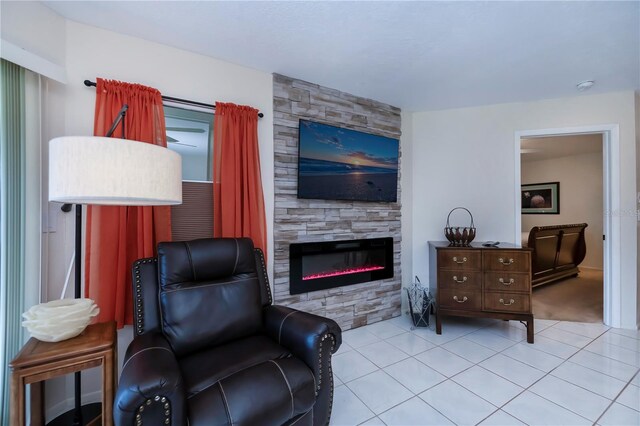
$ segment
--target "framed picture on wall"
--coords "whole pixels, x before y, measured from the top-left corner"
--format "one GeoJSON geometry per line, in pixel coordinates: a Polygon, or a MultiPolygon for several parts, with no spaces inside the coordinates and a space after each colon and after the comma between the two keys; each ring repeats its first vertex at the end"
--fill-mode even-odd
{"type": "Polygon", "coordinates": [[[522,185],[521,190],[522,210],[522,214],[560,214],[559,182],[547,182],[549,183],[526,184],[522,185]]]}

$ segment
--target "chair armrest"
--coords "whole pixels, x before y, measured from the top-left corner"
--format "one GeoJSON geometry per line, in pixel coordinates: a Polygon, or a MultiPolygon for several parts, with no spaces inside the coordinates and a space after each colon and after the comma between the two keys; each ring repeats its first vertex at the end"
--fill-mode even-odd
{"type": "Polygon", "coordinates": [[[268,306],[264,312],[266,334],[290,351],[295,356],[305,362],[309,368],[313,371],[316,378],[316,386],[319,391],[322,382],[323,368],[330,369],[330,355],[337,351],[341,343],[341,329],[335,321],[327,318],[281,306],[268,306]]]}
{"type": "Polygon", "coordinates": [[[160,333],[147,333],[134,338],[127,350],[114,403],[114,421],[117,426],[126,426],[139,424],[176,425],[187,425],[186,394],[180,369],[174,354],[167,340],[160,333]]]}

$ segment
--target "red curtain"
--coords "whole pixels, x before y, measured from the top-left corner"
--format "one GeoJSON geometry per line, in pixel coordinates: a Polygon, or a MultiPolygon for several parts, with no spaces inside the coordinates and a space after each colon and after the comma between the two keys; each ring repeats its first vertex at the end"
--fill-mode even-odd
{"type": "MultiPolygon", "coordinates": [[[[98,322],[116,320],[118,328],[132,323],[133,313],[131,275],[131,267],[134,261],[140,258],[154,256],[157,242],[171,240],[170,206],[150,207],[112,206],[88,206],[87,213],[85,257],[85,295],[95,301],[100,308],[98,322]]],[[[141,85],[105,80],[97,78],[96,103],[94,121],[94,136],[104,136],[118,113],[125,103],[129,106],[125,119],[126,139],[155,144],[166,147],[166,136],[164,115],[161,95],[158,90],[141,85]]],[[[120,125],[114,133],[113,137],[122,138],[120,125]]]]}
{"type": "Polygon", "coordinates": [[[257,130],[258,110],[247,106],[239,106],[234,104],[217,102],[214,118],[214,153],[213,157],[214,185],[214,237],[248,237],[252,239],[255,246],[261,248],[266,253],[267,244],[265,212],[261,178],[257,130]]]}

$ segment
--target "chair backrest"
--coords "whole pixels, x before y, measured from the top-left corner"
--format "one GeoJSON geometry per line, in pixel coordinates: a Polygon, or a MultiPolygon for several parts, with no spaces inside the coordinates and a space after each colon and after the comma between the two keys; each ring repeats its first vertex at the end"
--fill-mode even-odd
{"type": "Polygon", "coordinates": [[[259,249],[254,249],[251,240],[246,238],[220,238],[158,244],[158,259],[141,259],[134,264],[133,273],[135,322],[134,327],[136,335],[152,332],[162,332],[169,341],[177,355],[184,355],[206,346],[210,346],[255,333],[262,327],[262,307],[271,304],[271,296],[262,253],[259,249]]]}

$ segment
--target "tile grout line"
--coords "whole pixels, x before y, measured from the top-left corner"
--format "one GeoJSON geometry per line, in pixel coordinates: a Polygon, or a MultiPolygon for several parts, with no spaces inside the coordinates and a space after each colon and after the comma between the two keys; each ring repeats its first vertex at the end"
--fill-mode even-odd
{"type": "MultiPolygon", "coordinates": [[[[527,390],[527,389],[485,368],[478,363],[474,365],[486,371],[491,374],[493,374],[517,386],[522,389],[514,396],[502,405],[498,406],[493,403],[482,396],[464,386],[464,385],[453,380],[454,377],[462,373],[467,370],[462,371],[454,376],[449,379],[471,393],[477,396],[497,408],[488,416],[481,420],[475,424],[479,424],[481,423],[503,408],[507,404],[512,401],[527,390]]],[[[509,413],[506,413],[521,421],[523,421],[509,413]]]]}
{"type": "MultiPolygon", "coordinates": [[[[434,407],[422,398],[416,393],[409,389],[384,370],[384,369],[379,367],[365,356],[364,354],[360,354],[374,364],[378,368],[377,370],[346,382],[343,381],[343,385],[346,386],[349,391],[372,412],[374,413],[374,416],[361,422],[362,423],[370,420],[374,417],[378,417],[383,414],[404,403],[416,397],[418,398],[445,418],[450,421],[455,425],[456,423],[435,407],[434,407]],[[386,374],[410,392],[413,396],[394,405],[381,413],[377,414],[359,397],[355,391],[348,386],[349,383],[354,381],[358,379],[377,372],[377,371],[381,371],[386,374]]],[[[441,347],[441,345],[435,345],[435,347],[421,352],[415,356],[409,355],[409,357],[414,359],[418,362],[430,369],[445,377],[445,380],[437,383],[425,389],[418,393],[423,393],[432,388],[446,382],[447,380],[451,380],[453,376],[449,377],[434,369],[427,365],[423,362],[414,357],[428,351],[437,347],[441,347]]],[[[472,366],[465,369],[455,374],[456,375],[462,373],[477,364],[472,364],[472,366]]],[[[462,387],[470,392],[471,391],[463,387],[463,386],[452,380],[452,382],[462,387]]],[[[442,344],[445,344],[463,337],[463,335],[457,338],[442,344]]],[[[399,361],[395,363],[389,365],[389,366],[394,365],[409,358],[404,359],[399,361]]],[[[441,349],[451,353],[444,348],[441,349]]],[[[382,341],[386,341],[387,340],[379,339],[382,341]]],[[[357,348],[353,348],[353,349],[357,351],[357,348]]],[[[490,405],[494,405],[487,401],[490,405]]],[[[433,342],[426,341],[428,342],[433,344],[433,342]]],[[[498,407],[496,411],[500,409],[498,407]]],[[[419,336],[416,335],[416,337],[421,337],[419,336]]],[[[393,335],[389,338],[394,337],[393,335]]],[[[400,350],[400,348],[396,348],[400,350]]],[[[485,401],[487,400],[482,399],[485,401]]],[[[427,339],[422,339],[425,340],[427,339]]]]}
{"type": "MultiPolygon", "coordinates": [[[[478,364],[484,361],[500,353],[501,353],[478,343],[473,341],[469,340],[469,342],[477,344],[491,350],[495,352],[494,354],[484,360],[480,361],[476,363],[452,352],[445,348],[443,346],[454,341],[461,339],[465,336],[474,332],[483,329],[481,328],[460,336],[459,337],[447,342],[437,345],[433,348],[426,350],[415,355],[409,357],[413,358],[420,363],[433,370],[444,377],[446,379],[429,387],[420,392],[420,394],[425,392],[435,387],[444,383],[449,380],[450,381],[466,390],[472,394],[475,395],[492,406],[496,408],[487,418],[501,410],[501,407],[505,405],[509,402],[514,399],[519,395],[523,393],[526,389],[519,385],[491,371],[486,369],[478,364]],[[506,380],[523,389],[519,393],[500,407],[497,406],[492,403],[461,384],[456,382],[453,378],[454,377],[474,367],[474,366],[478,366],[491,374],[495,374],[496,376],[501,377],[506,380]],[[434,369],[415,357],[420,354],[427,352],[432,349],[435,349],[435,347],[439,347],[444,350],[467,361],[471,363],[472,365],[458,372],[451,376],[447,376],[443,374],[439,371],[434,369]]],[[[417,393],[415,393],[407,388],[413,395],[413,397],[399,403],[377,415],[378,416],[406,402],[414,397],[418,397],[418,398],[444,417],[450,421],[455,425],[456,423],[435,407],[430,404],[426,401],[417,393]]],[[[503,351],[508,349],[512,347],[516,344],[518,344],[521,342],[516,342],[515,344],[503,349],[503,351]]],[[[395,378],[385,371],[390,377],[396,381],[395,378]]],[[[390,365],[394,365],[407,359],[405,359],[390,365]]],[[[350,388],[349,388],[352,392],[355,396],[355,392],[350,388]]],[[[481,419],[479,423],[485,420],[486,419],[481,419]]],[[[369,406],[365,404],[366,408],[370,408],[369,406]]],[[[516,419],[518,417],[512,416],[516,419]]],[[[383,370],[382,368],[379,370],[383,370]]]]}
{"type": "MultiPolygon", "coordinates": [[[[529,388],[524,388],[518,384],[504,377],[485,368],[479,364],[493,357],[498,354],[502,354],[502,352],[506,350],[511,348],[517,344],[522,343],[524,339],[518,342],[514,342],[514,344],[508,347],[503,349],[500,351],[496,351],[492,348],[490,348],[479,343],[466,339],[467,340],[472,343],[477,344],[495,352],[495,353],[483,360],[478,362],[474,362],[463,357],[450,351],[446,348],[442,347],[445,345],[452,342],[463,338],[469,334],[473,333],[480,330],[481,330],[491,326],[487,325],[480,328],[469,332],[469,333],[460,336],[454,339],[436,346],[433,348],[423,351],[415,355],[408,355],[413,358],[420,363],[442,375],[445,379],[443,381],[433,385],[420,392],[421,393],[425,392],[428,390],[449,380],[475,395],[479,397],[484,401],[488,402],[490,404],[495,406],[494,404],[478,395],[474,392],[472,390],[468,389],[463,385],[456,382],[453,378],[454,377],[468,370],[477,365],[477,366],[490,373],[502,378],[515,385],[523,389],[523,390],[517,394],[519,395],[529,388]],[[466,361],[472,363],[471,366],[463,369],[451,376],[447,376],[443,374],[439,371],[434,369],[420,360],[416,358],[416,356],[429,351],[436,348],[435,347],[440,347],[442,349],[456,356],[457,356],[466,361]]],[[[529,365],[520,361],[514,359],[516,361],[542,372],[546,374],[546,372],[535,367],[529,365]]],[[[405,358],[384,368],[394,365],[407,359],[405,358]]],[[[543,376],[535,382],[532,385],[539,381],[546,376],[543,376]]],[[[506,405],[506,403],[499,407],[498,407],[496,411],[501,409],[502,406],[506,405]]],[[[422,401],[422,399],[417,393],[413,395],[419,397],[422,401]]],[[[367,375],[372,374],[372,372],[358,378],[364,377],[367,375]]],[[[505,338],[501,336],[497,336],[507,340],[513,341],[505,338]]],[[[377,366],[378,365],[372,362],[374,361],[368,360],[372,363],[377,366]]],[[[366,358],[365,354],[360,354],[362,355],[366,358]]],[[[345,386],[348,382],[344,382],[345,386]]],[[[431,407],[438,411],[435,407],[431,407]]],[[[352,380],[350,381],[357,380],[357,378],[352,380]]],[[[505,353],[503,355],[508,357],[505,353]]],[[[428,404],[424,399],[423,401],[428,404]]],[[[355,347],[354,350],[358,350],[355,347]]],[[[516,395],[512,400],[513,399],[518,396],[516,395]]],[[[391,376],[394,380],[396,379],[391,376]]],[[[383,368],[378,369],[383,370],[383,368]]],[[[410,389],[409,391],[413,393],[410,389]]],[[[511,401],[510,399],[507,403],[511,401]]],[[[384,372],[387,374],[389,373],[384,372]]],[[[431,330],[434,331],[436,330],[431,330]]],[[[428,342],[431,343],[433,342],[428,342]]],[[[513,359],[510,357],[509,358],[513,359]]]]}
{"type": "MultiPolygon", "coordinates": [[[[603,395],[596,393],[589,389],[577,384],[571,382],[561,377],[550,374],[556,369],[554,367],[554,370],[550,371],[549,374],[558,379],[568,383],[597,395],[609,400],[616,400],[614,399],[618,397],[617,396],[613,399],[607,397],[603,395]]],[[[559,365],[558,368],[567,362],[571,362],[572,364],[579,365],[572,362],[568,360],[566,360],[566,361],[559,365]]],[[[606,376],[620,381],[624,383],[624,381],[614,378],[616,377],[606,376]]],[[[628,383],[623,386],[623,390],[625,389],[628,384],[628,383]]],[[[607,375],[603,373],[602,373],[600,374],[607,375]]],[[[596,370],[592,370],[590,371],[594,371],[596,370]]]]}
{"type": "MultiPolygon", "coordinates": [[[[473,365],[457,373],[450,377],[445,376],[446,378],[445,380],[435,385],[428,388],[420,393],[423,393],[432,388],[446,382],[448,380],[461,387],[472,394],[496,408],[496,410],[492,411],[488,416],[480,420],[477,424],[482,422],[494,414],[502,409],[502,407],[515,398],[519,395],[523,393],[526,389],[519,385],[487,369],[480,365],[479,366],[480,362],[484,362],[486,359],[474,364],[473,365]],[[490,373],[502,378],[519,387],[522,388],[522,391],[501,406],[497,406],[472,390],[457,382],[452,378],[457,376],[474,367],[477,366],[490,373]]],[[[428,405],[448,419],[455,425],[456,423],[454,422],[426,401],[423,398],[416,394],[416,396],[426,403],[428,405]]],[[[496,353],[487,359],[488,359],[500,353],[501,352],[496,352],[496,353]]]]}
{"type": "MultiPolygon", "coordinates": [[[[355,391],[347,386],[347,383],[343,384],[348,388],[351,393],[367,407],[374,415],[373,417],[367,419],[360,423],[360,424],[370,420],[375,417],[379,417],[380,415],[385,413],[402,404],[414,398],[414,397],[418,397],[419,399],[419,396],[407,388],[401,383],[399,384],[401,385],[410,392],[413,396],[394,405],[378,414],[376,414],[374,410],[370,407],[359,397],[355,391]]],[[[393,377],[389,375],[391,378],[397,382],[393,377]]],[[[367,375],[375,373],[375,370],[374,372],[367,374],[367,375]]],[[[382,371],[382,368],[377,370],[382,371]]],[[[387,374],[389,373],[383,372],[387,374]]],[[[361,376],[363,377],[367,376],[365,375],[366,376],[361,376]]],[[[356,380],[358,379],[353,379],[356,380]]]]}
{"type": "MultiPolygon", "coordinates": [[[[548,375],[548,372],[528,363],[515,358],[515,357],[509,354],[503,352],[507,350],[513,348],[513,346],[508,348],[501,352],[500,353],[507,357],[522,363],[543,372],[548,375]]],[[[529,348],[534,350],[543,354],[557,358],[561,360],[562,362],[557,366],[552,369],[554,369],[565,362],[567,359],[551,354],[545,352],[537,349],[533,347],[529,348]]],[[[549,372],[552,371],[551,369],[549,372]]]]}
{"type": "Polygon", "coordinates": [[[620,403],[617,402],[617,400],[620,396],[630,385],[633,386],[632,382],[635,378],[637,376],[640,374],[640,371],[638,371],[634,374],[626,385],[620,391],[603,412],[596,420],[593,424],[597,424],[599,420],[603,417],[614,404],[617,403],[624,406],[633,409],[634,411],[638,411],[624,404],[620,403]]]}
{"type": "Polygon", "coordinates": [[[583,350],[591,354],[605,358],[612,361],[618,362],[626,366],[633,367],[638,371],[640,370],[640,367],[634,366],[615,359],[604,356],[604,355],[589,351],[584,349],[578,351],[565,360],[569,361],[575,364],[588,369],[592,371],[598,372],[609,377],[622,381],[623,380],[616,377],[598,370],[594,368],[581,364],[575,361],[570,360],[583,350]]]}
{"type": "Polygon", "coordinates": [[[640,334],[637,334],[638,337],[632,337],[628,335],[617,332],[621,330],[626,330],[628,329],[623,329],[611,327],[608,331],[611,331],[612,334],[616,334],[616,335],[625,337],[639,341],[640,341],[640,334]]]}
{"type": "MultiPolygon", "coordinates": [[[[553,404],[586,420],[591,421],[585,417],[530,390],[533,386],[546,377],[550,376],[574,386],[578,387],[598,396],[609,399],[605,397],[581,386],[572,383],[552,374],[556,370],[568,362],[620,381],[620,379],[586,366],[571,361],[576,355],[582,351],[586,351],[595,355],[633,367],[637,367],[604,355],[587,350],[586,347],[610,331],[611,328],[605,330],[596,337],[584,336],[580,334],[571,332],[558,327],[558,329],[564,332],[581,336],[591,341],[582,347],[577,347],[551,337],[543,336],[556,342],[576,348],[576,352],[570,355],[566,359],[537,348],[533,347],[536,351],[555,357],[562,360],[562,362],[547,372],[536,367],[518,360],[503,352],[523,342],[525,339],[515,342],[491,330],[491,325],[488,324],[460,335],[451,340],[439,344],[431,341],[410,330],[408,331],[400,327],[396,326],[399,329],[403,330],[403,332],[386,338],[382,338],[373,334],[378,340],[362,347],[368,346],[380,342],[385,342],[408,356],[384,367],[380,367],[359,351],[358,348],[352,348],[378,368],[372,372],[351,380],[350,382],[374,373],[378,371],[381,371],[410,392],[411,397],[377,414],[348,386],[348,382],[342,382],[362,403],[374,413],[375,415],[363,421],[366,422],[374,418],[380,419],[381,415],[406,402],[418,396],[418,398],[444,417],[451,421],[448,417],[419,396],[419,394],[414,392],[406,387],[387,372],[384,369],[392,366],[412,358],[428,368],[435,371],[439,374],[441,373],[418,359],[416,357],[437,347],[439,347],[452,354],[455,355],[472,364],[471,366],[462,370],[451,376],[442,375],[446,379],[418,392],[423,393],[449,380],[484,401],[495,407],[495,405],[453,379],[476,365],[491,374],[493,374],[523,389],[509,400],[497,408],[484,418],[477,423],[484,421],[499,411],[504,411],[503,408],[513,400],[527,391],[553,404]],[[453,352],[442,346],[484,329],[495,335],[504,339],[515,343],[499,351],[468,339],[472,343],[477,344],[495,352],[494,354],[478,362],[475,362],[453,352]],[[519,385],[506,378],[487,369],[479,364],[493,357],[498,354],[501,354],[515,361],[520,362],[529,367],[544,373],[544,375],[527,387],[523,388],[519,385]],[[387,340],[404,334],[408,332],[435,347],[411,355],[396,345],[387,341],[387,340]]],[[[617,399],[628,387],[634,379],[639,373],[637,369],[636,372],[623,388],[600,415],[593,424],[596,424],[617,400],[617,399]]],[[[602,343],[629,350],[631,350],[627,348],[606,342],[602,343]]],[[[540,331],[553,327],[562,322],[556,322],[555,324],[546,327],[540,331]]],[[[507,412],[506,413],[521,421],[523,421],[517,417],[507,412]]],[[[428,330],[435,332],[432,328],[428,326],[428,330]]],[[[622,335],[624,338],[629,336],[622,335]]],[[[519,329],[519,327],[513,327],[519,329]]]]}
{"type": "MultiPolygon", "coordinates": [[[[604,341],[601,343],[606,344],[612,346],[616,346],[614,347],[624,349],[638,353],[640,353],[640,349],[638,350],[627,348],[629,347],[622,346],[612,342],[604,342],[604,341]]],[[[619,335],[618,336],[624,337],[626,336],[619,335]]],[[[640,347],[640,340],[638,344],[640,347]]],[[[598,338],[602,337],[604,336],[601,336],[598,338]]]]}
{"type": "MultiPolygon", "coordinates": [[[[600,353],[596,352],[594,352],[585,348],[581,349],[593,354],[598,355],[604,358],[618,362],[634,368],[640,368],[640,366],[627,363],[627,362],[616,359],[600,353]]],[[[621,348],[624,349],[626,348],[621,348]]]]}
{"type": "MultiPolygon", "coordinates": [[[[578,413],[551,400],[529,389],[546,377],[553,374],[551,373],[567,362],[571,362],[568,360],[575,355],[575,354],[570,357],[566,359],[547,373],[542,377],[534,382],[524,390],[530,392],[539,397],[557,406],[589,421],[591,420],[578,413]]],[[[574,384],[556,376],[553,377],[575,386],[585,389],[580,386],[574,384]]],[[[592,424],[596,424],[598,419],[608,410],[609,406],[608,406],[592,424]]],[[[586,390],[588,391],[594,394],[594,395],[601,396],[587,389],[586,390]]],[[[593,342],[597,337],[592,339],[592,343],[593,342]]],[[[616,400],[612,400],[612,404],[613,402],[616,400]]],[[[575,353],[577,354],[580,350],[575,353]]],[[[602,398],[609,399],[604,397],[602,398]]]]}
{"type": "MultiPolygon", "coordinates": [[[[523,388],[522,391],[500,406],[498,408],[496,411],[503,410],[504,407],[519,396],[528,391],[541,398],[557,406],[589,421],[592,421],[585,417],[569,409],[534,392],[529,389],[543,379],[548,376],[556,369],[568,361],[568,358],[548,372],[546,372],[537,368],[524,363],[523,364],[542,372],[544,375],[532,383],[527,387],[524,388],[518,384],[501,375],[491,371],[478,364],[475,364],[479,367],[482,368],[490,373],[502,378],[512,383],[521,388],[523,388]]],[[[493,404],[471,390],[466,388],[465,386],[456,382],[451,378],[448,379],[453,381],[457,384],[464,388],[466,390],[470,392],[493,405],[493,404]]],[[[514,415],[505,411],[508,414],[520,421],[526,424],[526,422],[514,415]]],[[[510,348],[510,347],[499,352],[495,355],[500,354],[508,357],[508,355],[501,353],[510,348]]],[[[487,417],[487,418],[495,413],[495,410],[491,415],[487,417]]],[[[563,379],[557,378],[561,381],[563,379]]],[[[486,418],[482,420],[483,422],[486,418]]],[[[457,374],[463,373],[461,372],[457,374]]]]}
{"type": "MultiPolygon", "coordinates": [[[[498,406],[497,410],[487,417],[479,422],[478,424],[485,420],[492,415],[501,410],[508,404],[528,390],[532,386],[536,383],[544,378],[548,374],[546,374],[537,380],[528,387],[524,387],[514,382],[509,379],[486,368],[479,363],[475,365],[491,374],[493,374],[517,386],[522,389],[514,396],[502,405],[498,406]]],[[[495,406],[494,404],[487,400],[470,389],[466,388],[465,386],[454,381],[456,383],[468,391],[495,406]]],[[[525,424],[527,424],[525,421],[512,414],[505,411],[509,415],[515,418],[525,424]]],[[[494,356],[500,354],[507,356],[501,352],[497,352],[494,356]]],[[[535,369],[544,373],[545,372],[534,367],[530,366],[530,367],[535,369]]],[[[508,349],[511,347],[503,349],[503,351],[508,349]]],[[[461,374],[461,372],[455,375],[461,374]]],[[[567,408],[559,406],[565,409],[567,408]]],[[[522,363],[525,365],[529,365],[522,363]]],[[[449,379],[453,380],[452,378],[449,379]]]]}
{"type": "Polygon", "coordinates": [[[632,367],[636,369],[636,373],[632,377],[632,381],[634,376],[640,371],[640,367],[625,363],[625,362],[614,359],[598,353],[592,352],[586,349],[582,349],[569,357],[566,361],[568,361],[587,369],[600,373],[608,377],[622,381],[623,380],[611,375],[595,369],[590,367],[571,360],[573,358],[577,355],[583,350],[591,354],[605,358],[609,360],[623,364],[626,366],[632,367]]]}
{"type": "MultiPolygon", "coordinates": [[[[592,340],[582,347],[575,346],[548,336],[542,336],[549,339],[578,349],[577,351],[565,359],[553,354],[548,353],[537,348],[532,348],[555,357],[563,359],[561,363],[548,372],[545,372],[545,375],[526,389],[532,392],[529,388],[533,386],[539,381],[548,376],[551,376],[567,383],[585,390],[595,395],[611,401],[611,403],[603,412],[594,423],[595,424],[616,400],[622,392],[626,389],[633,379],[629,381],[613,400],[596,393],[591,390],[570,382],[562,378],[552,374],[555,370],[568,362],[601,374],[616,380],[622,381],[622,380],[586,366],[579,364],[570,360],[576,355],[584,351],[633,367],[638,367],[607,356],[602,354],[591,351],[585,348],[612,330],[610,327],[600,333],[596,336],[587,336],[561,327],[557,327],[558,330],[592,340]]],[[[554,402],[547,399],[549,401],[573,413],[573,411],[554,402]]],[[[608,344],[625,349],[627,348],[613,344],[614,343],[602,342],[608,344]]],[[[544,329],[548,329],[564,322],[560,321],[555,324],[544,329]]],[[[584,418],[584,416],[574,412],[577,415],[584,418]]],[[[546,398],[533,392],[544,399],[546,398]]],[[[503,355],[509,356],[507,353],[503,355]]]]}
{"type": "MultiPolygon", "coordinates": [[[[604,325],[608,328],[603,331],[599,332],[599,334],[598,335],[594,337],[585,335],[577,332],[568,330],[561,327],[558,327],[559,330],[563,331],[580,336],[594,340],[600,337],[605,334],[610,330],[611,330],[611,327],[604,325]]],[[[569,323],[575,324],[575,323],[567,321],[562,321],[557,324],[553,325],[555,326],[559,324],[570,322],[569,323]]],[[[578,323],[581,324],[598,324],[596,323],[578,323]]]]}
{"type": "MultiPolygon", "coordinates": [[[[609,331],[611,328],[604,331],[595,337],[586,336],[560,328],[556,328],[556,329],[566,333],[572,334],[582,338],[591,339],[589,343],[581,347],[556,339],[550,336],[542,335],[542,336],[555,341],[579,348],[579,350],[585,349],[589,345],[597,339],[609,331]]],[[[558,324],[563,322],[559,322],[544,330],[545,331],[556,326],[558,324]]]]}

